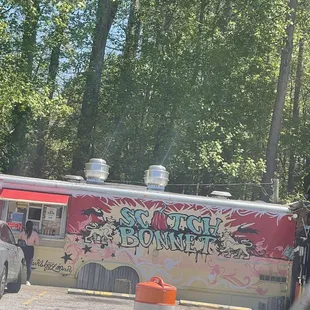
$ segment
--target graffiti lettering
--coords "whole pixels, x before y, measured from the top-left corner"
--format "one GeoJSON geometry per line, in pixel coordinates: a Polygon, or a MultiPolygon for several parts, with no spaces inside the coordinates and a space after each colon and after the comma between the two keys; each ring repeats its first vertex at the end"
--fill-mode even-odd
{"type": "Polygon", "coordinates": [[[199,242],[202,243],[202,247],[200,249],[198,244],[198,247],[196,247],[196,251],[205,254],[210,254],[209,249],[210,243],[215,240],[216,240],[216,238],[212,236],[199,236],[198,239],[199,242]]]}
{"type": "Polygon", "coordinates": [[[219,226],[223,221],[221,219],[217,218],[216,219],[216,224],[214,225],[210,225],[211,218],[209,217],[202,217],[203,225],[204,234],[209,235],[216,235],[218,234],[219,226]]]}
{"type": "Polygon", "coordinates": [[[146,222],[142,219],[142,215],[146,216],[146,218],[149,214],[150,213],[146,210],[137,210],[135,213],[135,217],[137,221],[137,224],[141,226],[141,227],[146,229],[149,226],[147,222],[146,222]]]}
{"type": "Polygon", "coordinates": [[[202,222],[202,219],[195,216],[189,216],[187,220],[187,227],[195,234],[199,235],[203,233],[203,229],[199,224],[203,223],[202,222]],[[198,226],[195,225],[195,221],[198,225],[198,226]]]}
{"type": "Polygon", "coordinates": [[[131,209],[125,207],[121,209],[121,216],[124,217],[120,219],[120,226],[134,227],[136,221],[135,218],[134,210],[129,210],[131,209]]]}
{"type": "Polygon", "coordinates": [[[142,229],[138,231],[138,238],[142,246],[146,248],[150,246],[153,240],[154,236],[154,232],[148,229],[142,229]]]}
{"type": "Polygon", "coordinates": [[[121,210],[121,214],[123,217],[123,219],[120,219],[120,224],[121,226],[134,227],[136,223],[137,224],[141,227],[144,228],[148,228],[149,224],[141,217],[144,216],[146,217],[149,216],[149,212],[146,210],[131,210],[125,207],[121,210]]]}
{"type": "Polygon", "coordinates": [[[139,241],[137,237],[134,235],[135,233],[134,229],[131,227],[119,227],[119,231],[121,236],[121,246],[124,247],[128,248],[129,247],[136,247],[139,245],[139,241]]]}
{"type": "Polygon", "coordinates": [[[156,248],[157,250],[161,250],[163,249],[167,250],[169,249],[168,234],[167,232],[157,231],[154,232],[154,233],[156,244],[156,248]]]}
{"type": "Polygon", "coordinates": [[[172,213],[174,214],[169,214],[168,217],[174,220],[174,225],[172,227],[173,230],[177,231],[179,230],[181,225],[181,221],[182,219],[185,220],[187,216],[183,214],[177,213],[172,213]]]}
{"type": "Polygon", "coordinates": [[[253,243],[249,240],[242,239],[242,240],[237,239],[233,233],[224,227],[222,218],[214,216],[198,216],[181,213],[171,212],[167,212],[167,205],[163,203],[163,207],[152,211],[148,209],[131,209],[127,207],[123,207],[120,211],[120,217],[117,219],[110,217],[102,218],[101,222],[92,222],[85,226],[85,230],[82,235],[85,243],[100,243],[103,248],[113,242],[114,236],[118,231],[120,239],[119,246],[126,248],[134,248],[141,246],[148,249],[152,244],[158,251],[163,250],[178,251],[189,254],[195,253],[196,257],[200,254],[208,255],[217,252],[218,254],[228,258],[232,256],[235,258],[250,259],[250,253],[254,253],[253,243]]]}
{"type": "MultiPolygon", "coordinates": [[[[131,247],[136,247],[140,245],[147,248],[154,243],[156,247],[156,250],[169,249],[172,251],[181,251],[187,253],[194,253],[198,251],[203,254],[209,254],[209,250],[210,242],[216,239],[216,235],[204,235],[202,228],[198,231],[197,229],[189,229],[194,233],[178,233],[171,228],[170,230],[164,232],[159,230],[155,231],[151,228],[140,228],[135,229],[132,227],[119,227],[118,229],[120,233],[121,239],[121,246],[126,248],[131,247]],[[200,247],[197,243],[203,243],[200,247]],[[202,235],[197,235],[197,231],[202,235]]],[[[179,222],[179,219],[184,218],[184,215],[175,217],[179,222]]],[[[196,219],[195,220],[202,223],[204,219],[196,219]]],[[[209,233],[211,230],[208,225],[207,233],[209,233]]],[[[221,221],[217,221],[217,229],[220,222],[221,221]]]]}
{"type": "Polygon", "coordinates": [[[197,235],[212,235],[216,236],[218,233],[219,228],[221,223],[223,222],[220,218],[216,218],[216,222],[214,226],[210,224],[212,218],[208,217],[197,217],[192,215],[188,216],[184,214],[176,213],[172,213],[174,214],[169,214],[168,217],[174,220],[174,225],[173,223],[172,229],[176,231],[182,229],[181,221],[183,220],[186,224],[187,228],[193,233],[197,235]]]}
{"type": "Polygon", "coordinates": [[[70,266],[66,266],[66,267],[61,264],[57,263],[51,262],[48,260],[47,260],[38,259],[33,262],[33,266],[38,268],[42,268],[45,271],[52,271],[57,273],[61,273],[64,275],[68,275],[72,273],[72,267],[70,266]]]}

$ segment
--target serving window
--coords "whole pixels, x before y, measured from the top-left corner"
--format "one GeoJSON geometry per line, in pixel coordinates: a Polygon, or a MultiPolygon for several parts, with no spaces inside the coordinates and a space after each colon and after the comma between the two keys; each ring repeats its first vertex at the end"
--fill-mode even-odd
{"type": "Polygon", "coordinates": [[[32,221],[34,225],[34,230],[38,232],[41,235],[58,238],[63,237],[65,233],[65,229],[66,215],[67,206],[39,203],[26,202],[14,201],[4,201],[5,206],[2,211],[2,218],[7,221],[13,232],[17,232],[22,230],[28,220],[32,221]]]}

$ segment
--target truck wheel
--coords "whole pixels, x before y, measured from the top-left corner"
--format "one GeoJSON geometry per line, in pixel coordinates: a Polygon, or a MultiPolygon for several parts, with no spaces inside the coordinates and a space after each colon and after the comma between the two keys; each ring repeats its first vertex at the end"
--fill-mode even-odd
{"type": "Polygon", "coordinates": [[[7,291],[10,293],[18,293],[20,290],[22,282],[22,269],[21,267],[18,275],[17,281],[13,283],[8,283],[7,286],[7,291]]]}
{"type": "Polygon", "coordinates": [[[6,284],[7,276],[7,269],[5,264],[3,267],[2,275],[1,273],[0,278],[0,300],[3,297],[6,284]]]}

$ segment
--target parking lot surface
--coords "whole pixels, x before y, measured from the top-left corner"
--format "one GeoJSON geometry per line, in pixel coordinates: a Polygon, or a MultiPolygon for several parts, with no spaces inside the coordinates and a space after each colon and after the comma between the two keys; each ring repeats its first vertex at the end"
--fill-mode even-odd
{"type": "MultiPolygon", "coordinates": [[[[131,300],[108,298],[92,296],[73,295],[67,294],[67,288],[61,288],[38,286],[22,286],[21,291],[17,294],[5,294],[0,301],[0,310],[18,310],[22,309],[41,310],[70,310],[74,309],[79,310],[79,309],[96,310],[133,310],[134,302],[131,300]]],[[[178,306],[176,310],[189,310],[200,309],[196,307],[184,307],[178,306]]]]}

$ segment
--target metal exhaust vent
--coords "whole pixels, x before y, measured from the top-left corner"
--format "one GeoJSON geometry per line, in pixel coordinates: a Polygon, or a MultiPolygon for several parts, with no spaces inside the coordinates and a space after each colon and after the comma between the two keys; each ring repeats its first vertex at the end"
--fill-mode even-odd
{"type": "Polygon", "coordinates": [[[111,168],[107,165],[105,160],[96,158],[92,158],[89,162],[85,164],[85,170],[84,170],[87,184],[88,183],[99,184],[103,184],[107,178],[109,174],[109,168],[111,168]]]}
{"type": "Polygon", "coordinates": [[[149,190],[153,190],[164,191],[169,181],[169,174],[166,170],[166,168],[160,165],[151,165],[148,170],[145,171],[144,181],[148,189],[149,190]]]}
{"type": "Polygon", "coordinates": [[[216,198],[227,199],[231,198],[232,196],[229,192],[219,191],[212,191],[210,195],[216,198]]]}

